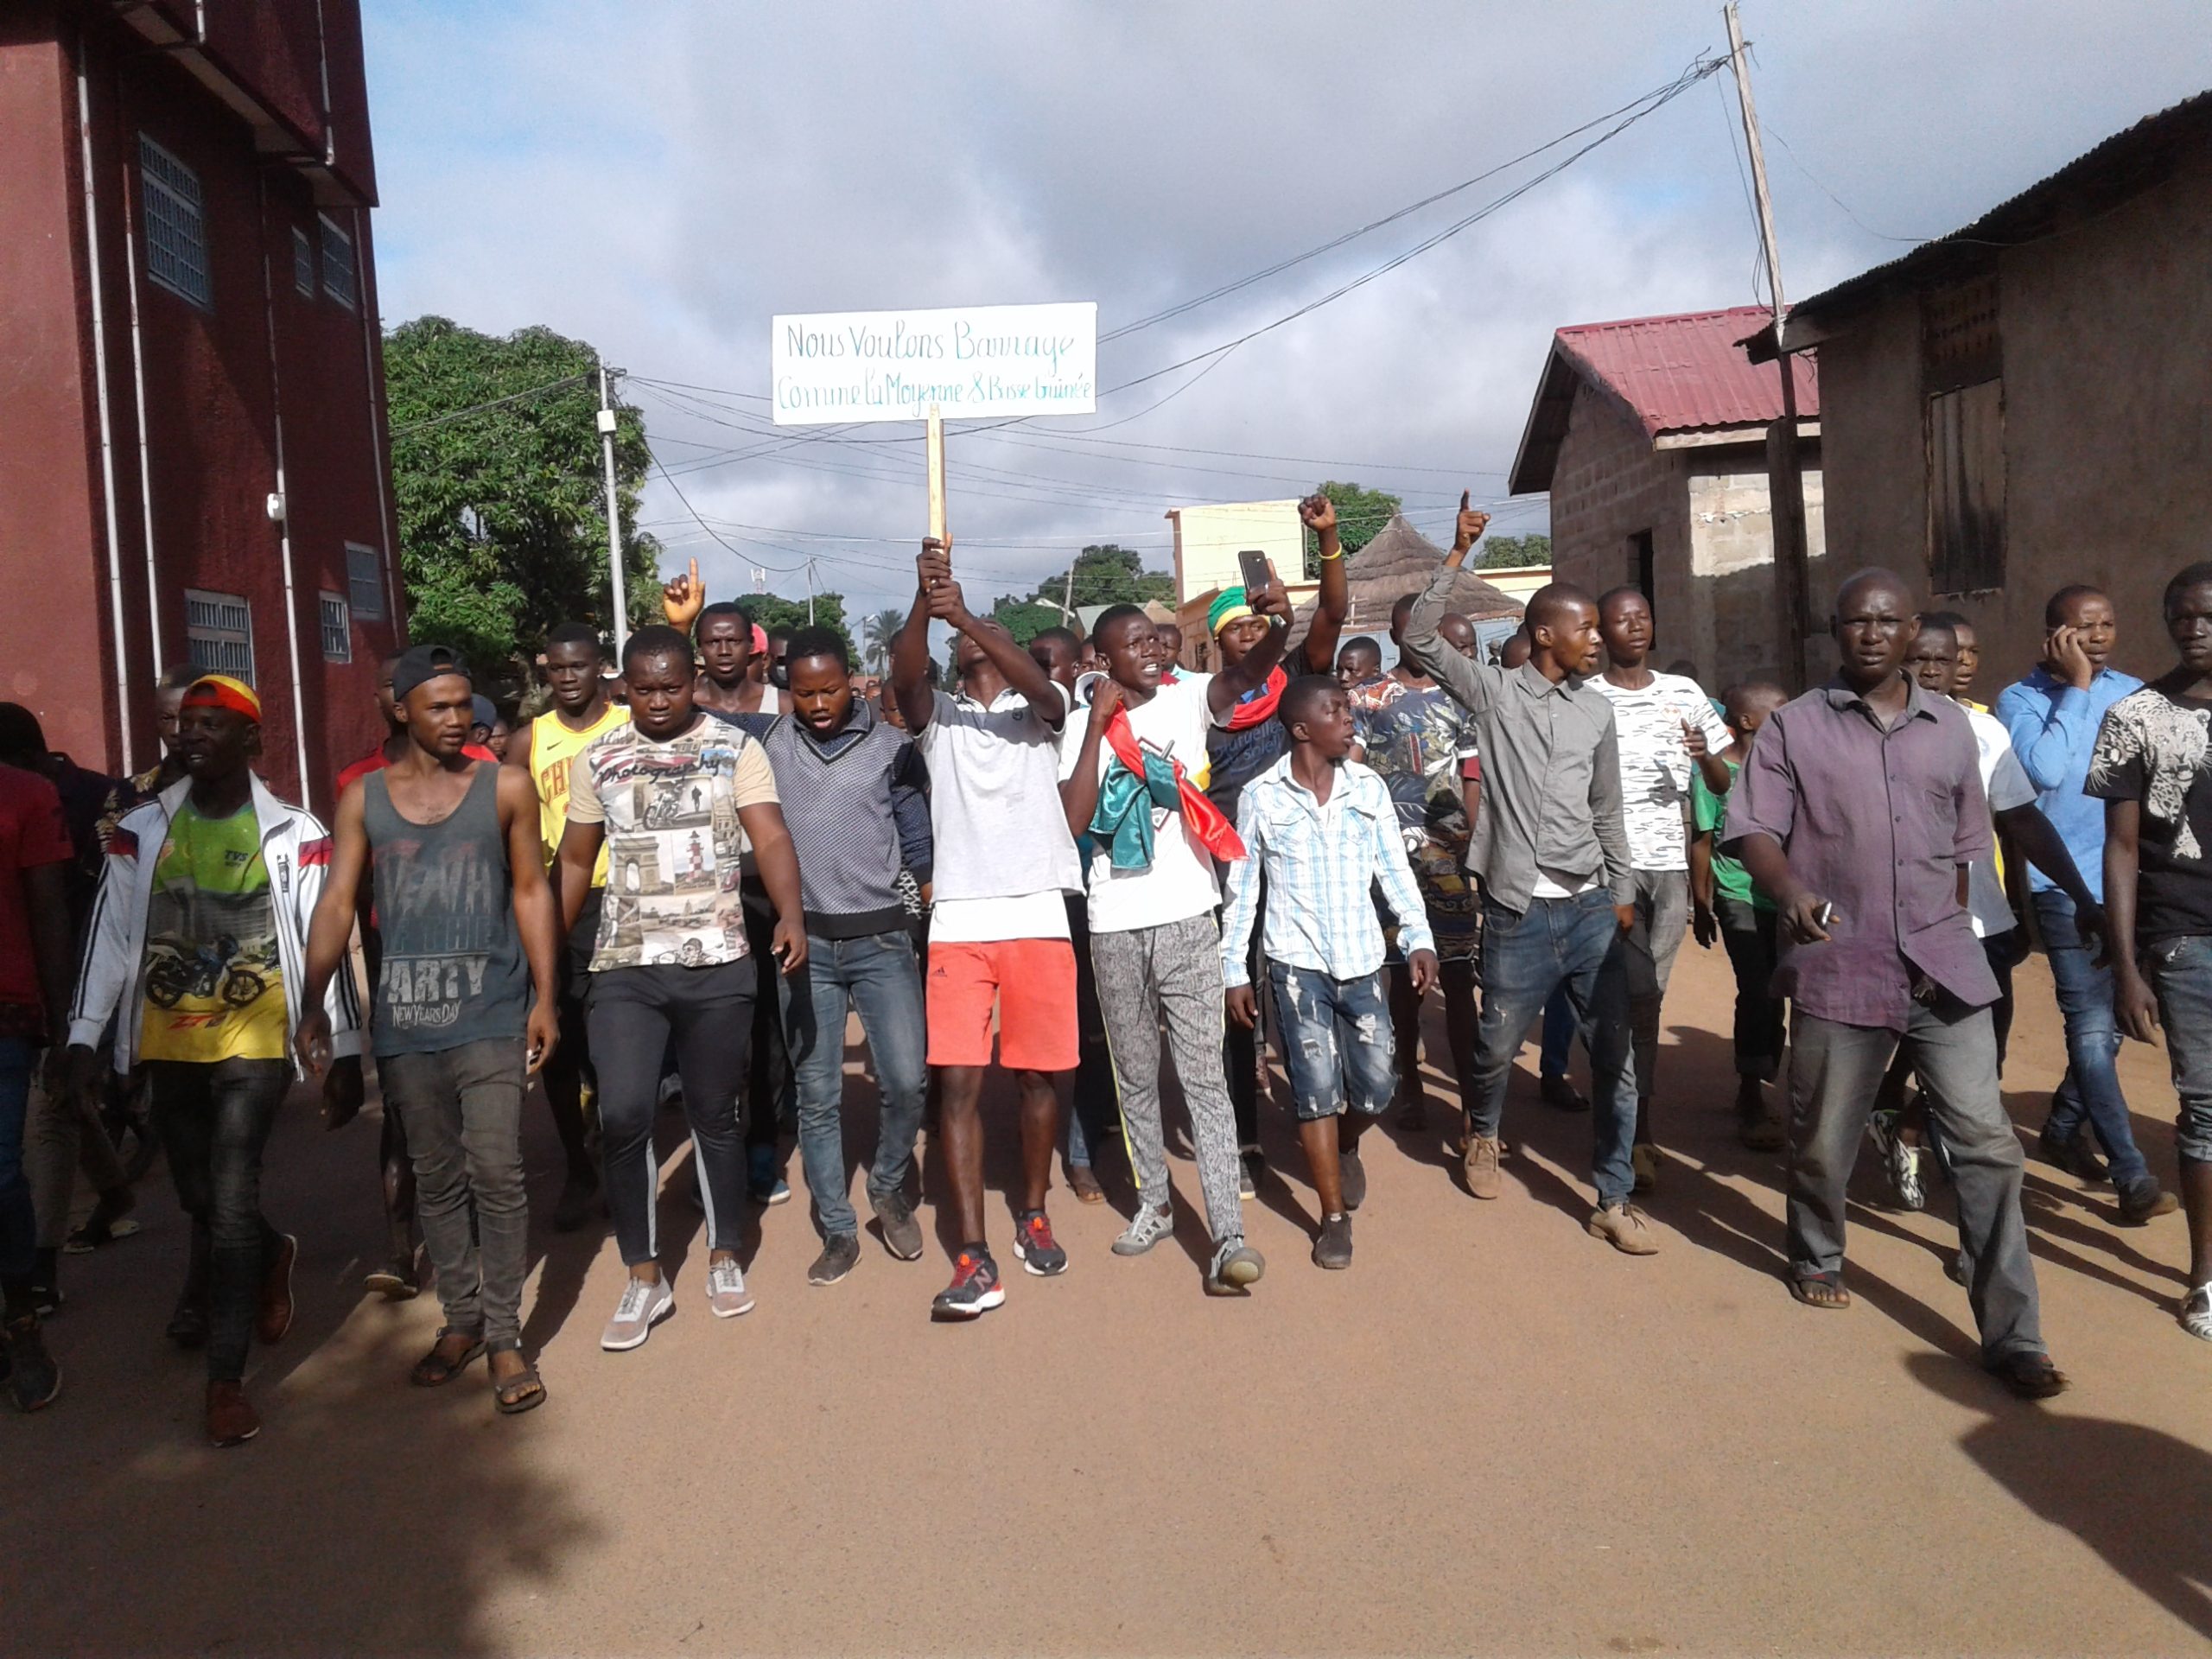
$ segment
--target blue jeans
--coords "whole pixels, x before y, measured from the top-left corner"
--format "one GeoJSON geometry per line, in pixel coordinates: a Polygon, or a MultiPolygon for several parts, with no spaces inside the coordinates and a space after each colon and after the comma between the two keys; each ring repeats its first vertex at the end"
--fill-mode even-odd
{"type": "Polygon", "coordinates": [[[2178,1097],[2177,1148],[2183,1160],[2212,1164],[2212,937],[2190,936],[2149,945],[2143,952],[2144,966],[2158,1002],[2174,1086],[2178,1097]]]}
{"type": "Polygon", "coordinates": [[[1387,1109],[1396,1085],[1393,1026],[1382,974],[1341,981],[1322,971],[1268,960],[1268,966],[1295,1117],[1302,1122],[1335,1116],[1346,1110],[1373,1116],[1387,1109]]]}
{"type": "Polygon", "coordinates": [[[1541,1075],[1548,1077],[1563,1077],[1567,1071],[1577,1023],[1573,1007],[1562,984],[1546,1001],[1543,1012],[1540,1067],[1541,1075]]]}
{"type": "Polygon", "coordinates": [[[1532,899],[1523,912],[1486,900],[1484,912],[1483,1001],[1478,1029],[1473,1134],[1491,1139],[1498,1135],[1508,1080],[1527,1029],[1548,1001],[1563,990],[1591,1051],[1592,1076],[1595,1182],[1601,1205],[1625,1202],[1633,1187],[1630,1152],[1637,1113],[1626,965],[1610,891],[1601,887],[1567,899],[1532,899]]]}
{"type": "Polygon", "coordinates": [[[2078,1131],[2085,1115],[2105,1148],[2114,1186],[2123,1188],[2145,1179],[2148,1166],[2133,1138],[2128,1108],[2117,1076],[2116,1058],[2122,1040],[2113,1011],[2113,984],[2110,969],[2091,963],[2088,945],[2076,929],[2073,901],[2060,891],[2044,891],[2033,893],[2033,903],[2064,1024],[2069,1067],[2053,1103],[2044,1133],[2061,1139],[2078,1131]]]}
{"type": "Polygon", "coordinates": [[[860,938],[830,939],[810,934],[806,966],[782,981],[785,1038],[796,1080],[798,1136],[804,1174],[824,1236],[858,1232],[844,1154],[841,1106],[843,1088],[844,1032],[849,1008],[857,1008],[877,1076],[881,1102],[876,1153],[867,1185],[871,1197],[902,1190],[912,1165],[927,1084],[923,985],[910,935],[902,929],[860,938]]]}
{"type": "Polygon", "coordinates": [[[37,1051],[26,1039],[0,1037],[0,1280],[19,1284],[35,1272],[36,1265],[36,1229],[30,1187],[25,1174],[23,1151],[31,1079],[37,1051]]]}

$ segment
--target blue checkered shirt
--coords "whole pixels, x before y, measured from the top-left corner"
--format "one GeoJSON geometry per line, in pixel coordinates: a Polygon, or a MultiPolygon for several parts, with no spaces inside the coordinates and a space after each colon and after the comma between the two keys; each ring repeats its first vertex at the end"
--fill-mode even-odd
{"type": "Polygon", "coordinates": [[[1408,957],[1434,945],[1398,827],[1395,805],[1382,778],[1364,766],[1348,760],[1339,768],[1325,804],[1293,779],[1287,755],[1243,789],[1237,826],[1249,856],[1230,867],[1222,939],[1224,986],[1249,983],[1248,951],[1264,871],[1267,900],[1262,946],[1268,959],[1350,981],[1376,973],[1385,958],[1385,939],[1372,894],[1377,882],[1400,929],[1399,944],[1408,957]]]}

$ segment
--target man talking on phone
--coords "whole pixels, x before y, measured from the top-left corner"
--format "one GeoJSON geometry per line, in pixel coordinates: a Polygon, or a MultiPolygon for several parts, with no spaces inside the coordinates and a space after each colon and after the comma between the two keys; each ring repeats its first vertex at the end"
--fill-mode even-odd
{"type": "Polygon", "coordinates": [[[2049,1398],[2068,1386],[2041,1341],[2037,1291],[2021,1212],[2022,1154],[2000,1097],[1992,1008],[1999,992],[1967,908],[1969,867],[1991,851],[1992,831],[1974,734],[1961,709],[1923,690],[1900,670],[1919,620],[1903,578],[1876,569],[1849,577],[1838,590],[1831,627],[1841,662],[1835,677],[1776,710],[1759,730],[1732,793],[1722,842],[1777,904],[1783,941],[1772,993],[1792,998],[1788,1244],[1791,1294],[1808,1306],[1841,1311],[1851,1302],[1843,1281],[1846,1187],[1882,1075],[1901,1042],[1922,1080],[1935,1122],[1950,1150],[1959,1217],[1961,1273],[1980,1329],[1983,1364],[2020,1398],[2049,1398]]]}

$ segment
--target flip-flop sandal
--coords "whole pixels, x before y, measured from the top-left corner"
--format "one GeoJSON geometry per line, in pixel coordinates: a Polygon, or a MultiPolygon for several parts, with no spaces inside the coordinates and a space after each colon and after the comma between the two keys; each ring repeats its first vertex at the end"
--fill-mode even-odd
{"type": "Polygon", "coordinates": [[[1827,1311],[1840,1311],[1850,1306],[1849,1293],[1844,1288],[1840,1273],[1821,1273],[1789,1279],[1789,1290],[1794,1298],[1807,1306],[1827,1311]],[[1820,1298],[1812,1294],[1817,1287],[1834,1293],[1831,1298],[1820,1298]]]}
{"type": "Polygon", "coordinates": [[[115,1241],[138,1234],[143,1229],[140,1221],[124,1215],[111,1221],[92,1218],[68,1236],[62,1248],[65,1254],[87,1254],[115,1241]]]}
{"type": "Polygon", "coordinates": [[[2212,1341],[2212,1282],[2193,1287],[2184,1300],[2178,1316],[2180,1324],[2190,1335],[2206,1341],[2212,1341]]]}
{"type": "Polygon", "coordinates": [[[389,1267],[371,1271],[364,1278],[364,1288],[395,1303],[414,1300],[420,1293],[420,1283],[411,1281],[395,1268],[389,1267]]]}
{"type": "Polygon", "coordinates": [[[519,1414],[533,1409],[543,1403],[548,1395],[536,1367],[526,1363],[523,1370],[509,1377],[493,1379],[495,1409],[501,1414],[519,1414]]]}
{"type": "Polygon", "coordinates": [[[442,1328],[435,1339],[431,1348],[411,1369],[409,1378],[416,1387],[437,1388],[452,1381],[462,1370],[486,1352],[486,1343],[482,1336],[442,1328]],[[466,1337],[472,1344],[456,1357],[449,1360],[440,1352],[440,1346],[453,1337],[466,1337]]]}

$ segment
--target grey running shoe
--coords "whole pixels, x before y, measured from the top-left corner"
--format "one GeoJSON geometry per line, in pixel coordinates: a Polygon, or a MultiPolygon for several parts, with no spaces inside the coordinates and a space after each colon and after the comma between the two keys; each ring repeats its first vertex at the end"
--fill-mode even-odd
{"type": "Polygon", "coordinates": [[[633,1278],[628,1281],[615,1313],[604,1329],[601,1346],[608,1351],[626,1351],[644,1344],[653,1325],[673,1311],[673,1292],[665,1281],[652,1282],[633,1278]]]}
{"type": "Polygon", "coordinates": [[[886,1247],[894,1257],[902,1261],[918,1261],[924,1250],[923,1231],[903,1193],[893,1192],[870,1195],[871,1206],[880,1225],[886,1247]]]}
{"type": "Polygon", "coordinates": [[[1348,1216],[1340,1214],[1324,1217],[1321,1231],[1313,1249],[1312,1258],[1316,1265],[1325,1269],[1338,1270],[1350,1268],[1353,1252],[1351,1222],[1348,1216]]]}
{"type": "MultiPolygon", "coordinates": [[[[749,1312],[754,1305],[753,1299],[747,1288],[740,1264],[733,1258],[710,1258],[706,1285],[707,1300],[710,1309],[716,1318],[733,1318],[749,1312]]],[[[851,1245],[854,1258],[857,1258],[857,1243],[849,1236],[843,1236],[851,1245]]]]}
{"type": "Polygon", "coordinates": [[[1243,1295],[1264,1274],[1264,1259],[1239,1236],[1224,1241],[1217,1250],[1205,1281],[1205,1292],[1211,1295],[1243,1295]]]}
{"type": "Polygon", "coordinates": [[[834,1285],[849,1274],[857,1264],[860,1251],[857,1236],[850,1233],[830,1234],[825,1240],[823,1249],[807,1273],[810,1284],[818,1287],[834,1285]]]}
{"type": "Polygon", "coordinates": [[[1141,1203],[1127,1228],[1110,1247],[1114,1254],[1132,1256],[1147,1253],[1172,1233],[1173,1226],[1172,1210],[1166,1206],[1154,1207],[1141,1203]]]}

